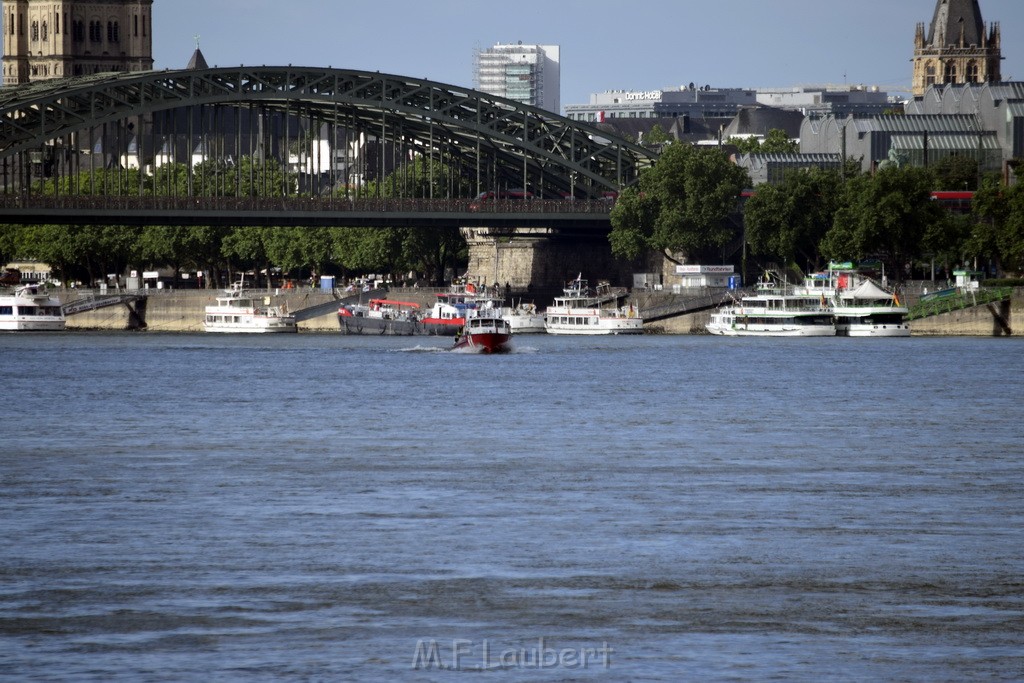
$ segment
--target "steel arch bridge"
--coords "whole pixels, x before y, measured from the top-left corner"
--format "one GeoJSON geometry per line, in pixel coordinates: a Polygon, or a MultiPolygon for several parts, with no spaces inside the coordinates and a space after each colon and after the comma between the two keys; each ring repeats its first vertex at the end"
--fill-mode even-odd
{"type": "MultiPolygon", "coordinates": [[[[652,151],[589,126],[540,109],[476,91],[426,80],[357,70],[266,66],[233,68],[107,74],[38,83],[0,91],[0,194],[31,193],[34,163],[59,149],[67,158],[69,150],[90,150],[95,140],[117,140],[117,168],[123,164],[120,149],[134,136],[138,150],[148,148],[151,161],[170,133],[214,155],[219,145],[210,141],[211,127],[235,119],[236,150],[243,147],[241,123],[273,112],[279,119],[275,142],[263,147],[268,133],[257,125],[249,128],[254,145],[284,158],[309,131],[329,130],[332,142],[374,139],[398,159],[409,159],[415,154],[441,159],[457,167],[463,181],[477,192],[526,187],[536,198],[599,200],[636,181],[641,170],[655,162],[652,151]],[[190,113],[169,123],[168,115],[184,110],[190,113]]],[[[352,169],[337,170],[332,159],[327,187],[336,187],[352,169]]],[[[75,164],[67,162],[50,173],[76,173],[75,164]]],[[[245,196],[241,185],[222,192],[229,197],[245,196]]],[[[104,148],[104,159],[114,159],[114,153],[104,148]]],[[[190,178],[188,196],[194,192],[190,178]]]]}

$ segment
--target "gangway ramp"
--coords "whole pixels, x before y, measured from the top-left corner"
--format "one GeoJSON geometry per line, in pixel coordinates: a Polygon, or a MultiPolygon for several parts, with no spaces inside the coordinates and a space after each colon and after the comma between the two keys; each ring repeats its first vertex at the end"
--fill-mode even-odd
{"type": "Polygon", "coordinates": [[[641,312],[645,323],[658,321],[674,317],[716,308],[724,304],[738,300],[749,293],[745,290],[727,290],[725,291],[692,296],[680,295],[674,296],[670,302],[657,306],[643,308],[641,312]]]}
{"type": "Polygon", "coordinates": [[[358,304],[373,298],[378,298],[384,296],[387,290],[382,289],[374,289],[365,292],[361,292],[345,297],[340,297],[331,301],[311,306],[294,311],[294,315],[296,322],[301,322],[326,315],[333,312],[336,313],[339,307],[346,304],[358,304]]]}
{"type": "Polygon", "coordinates": [[[147,295],[143,294],[129,294],[99,295],[91,294],[84,298],[74,300],[61,306],[65,316],[86,312],[110,306],[122,304],[130,304],[145,299],[147,295]]]}

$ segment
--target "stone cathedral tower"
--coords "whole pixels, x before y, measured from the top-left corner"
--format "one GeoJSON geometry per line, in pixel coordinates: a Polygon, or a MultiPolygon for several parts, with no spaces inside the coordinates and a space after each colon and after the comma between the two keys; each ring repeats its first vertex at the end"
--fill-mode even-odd
{"type": "Polygon", "coordinates": [[[14,85],[48,79],[87,75],[102,72],[144,71],[152,69],[152,0],[2,0],[3,41],[3,85],[14,85]]]}
{"type": "Polygon", "coordinates": [[[998,22],[987,27],[983,22],[978,0],[937,0],[934,16],[926,34],[926,24],[920,23],[916,27],[914,62],[913,96],[921,96],[930,85],[996,82],[1001,80],[1000,28],[998,22]]]}

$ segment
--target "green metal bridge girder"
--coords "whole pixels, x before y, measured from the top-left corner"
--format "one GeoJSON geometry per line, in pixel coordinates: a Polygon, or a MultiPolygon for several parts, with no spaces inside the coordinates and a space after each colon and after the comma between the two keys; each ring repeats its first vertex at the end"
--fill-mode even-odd
{"type": "Polygon", "coordinates": [[[242,66],[234,68],[105,74],[42,82],[0,90],[0,162],[72,135],[134,117],[191,106],[258,106],[337,122],[440,153],[461,160],[468,167],[485,168],[507,187],[521,187],[525,179],[535,194],[596,198],[634,183],[642,169],[654,163],[655,153],[592,127],[536,108],[476,91],[426,80],[364,71],[324,68],[242,66]]]}

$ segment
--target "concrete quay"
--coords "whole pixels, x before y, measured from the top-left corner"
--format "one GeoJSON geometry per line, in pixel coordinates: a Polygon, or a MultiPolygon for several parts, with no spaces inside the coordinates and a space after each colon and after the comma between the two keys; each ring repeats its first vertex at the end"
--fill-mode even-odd
{"type": "MultiPolygon", "coordinates": [[[[213,304],[220,290],[147,290],[145,302],[137,305],[138,314],[145,322],[145,331],[162,332],[203,332],[204,307],[213,304]]],[[[1001,336],[1005,333],[987,306],[970,308],[912,321],[912,336],[1001,336]]],[[[117,331],[139,329],[132,309],[122,304],[68,316],[67,325],[68,330],[106,330],[117,331]]],[[[664,334],[704,334],[712,310],[704,310],[645,324],[647,333],[664,334]]],[[[338,300],[333,294],[319,290],[299,289],[267,292],[276,304],[285,303],[290,311],[296,311],[338,300]]],[[[339,326],[335,308],[327,313],[298,323],[299,332],[314,333],[338,332],[339,326]]],[[[664,292],[633,292],[629,301],[641,311],[666,304],[682,296],[664,292]]],[[[388,293],[391,298],[419,303],[425,310],[432,305],[439,290],[405,288],[388,293]]],[[[1009,305],[1004,304],[996,310],[1016,333],[1014,310],[1024,310],[1024,289],[1017,288],[1009,305]]],[[[66,304],[85,297],[78,289],[60,293],[61,300],[66,304]]],[[[543,308],[547,302],[536,301],[543,308]]]]}
{"type": "MultiPolygon", "coordinates": [[[[138,304],[139,315],[145,322],[145,331],[158,332],[202,332],[206,306],[215,304],[222,290],[189,290],[151,289],[138,293],[147,295],[144,301],[138,304]]],[[[67,316],[67,330],[133,330],[139,328],[132,310],[128,305],[121,304],[67,316]]],[[[270,296],[275,304],[286,304],[290,312],[337,300],[330,292],[306,289],[266,291],[263,296],[270,296]]],[[[329,313],[298,323],[299,332],[335,332],[340,330],[335,309],[329,313]]],[[[68,304],[87,296],[79,290],[71,290],[59,294],[63,303],[68,304]]],[[[252,290],[257,296],[261,290],[252,290]]]]}

